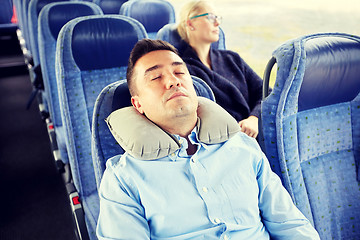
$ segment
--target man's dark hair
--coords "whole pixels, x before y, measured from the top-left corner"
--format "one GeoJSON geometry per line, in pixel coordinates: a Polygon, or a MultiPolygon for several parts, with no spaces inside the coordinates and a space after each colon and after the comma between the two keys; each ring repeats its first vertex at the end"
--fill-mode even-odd
{"type": "Polygon", "coordinates": [[[134,70],[134,66],[139,59],[143,56],[150,52],[160,50],[168,50],[173,52],[178,55],[179,55],[177,49],[169,43],[161,40],[142,39],[137,42],[131,52],[129,58],[126,77],[127,77],[127,82],[128,86],[131,96],[135,95],[136,90],[136,86],[134,86],[133,78],[134,70]]]}

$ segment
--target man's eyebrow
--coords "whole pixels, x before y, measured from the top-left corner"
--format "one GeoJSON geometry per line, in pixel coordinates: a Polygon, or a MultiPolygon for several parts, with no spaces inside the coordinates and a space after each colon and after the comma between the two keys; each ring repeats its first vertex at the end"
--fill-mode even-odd
{"type": "Polygon", "coordinates": [[[185,65],[184,62],[178,61],[174,62],[171,64],[174,66],[182,65],[185,65]]]}
{"type": "MultiPolygon", "coordinates": [[[[146,68],[144,75],[146,75],[150,72],[162,67],[164,66],[162,65],[155,65],[151,67],[147,69],[146,68]]],[[[185,65],[185,63],[181,61],[176,61],[171,64],[173,66],[185,65]]]]}
{"type": "Polygon", "coordinates": [[[163,66],[164,65],[155,65],[151,67],[147,69],[146,68],[144,75],[146,75],[150,72],[155,70],[163,66]]]}

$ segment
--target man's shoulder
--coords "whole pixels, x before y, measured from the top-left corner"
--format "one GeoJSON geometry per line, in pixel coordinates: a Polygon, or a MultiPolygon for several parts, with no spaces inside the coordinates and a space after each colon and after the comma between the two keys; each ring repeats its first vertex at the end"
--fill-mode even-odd
{"type": "Polygon", "coordinates": [[[116,167],[119,163],[123,155],[124,154],[121,154],[114,156],[110,158],[106,161],[106,168],[116,168],[116,167]]]}
{"type": "Polygon", "coordinates": [[[230,138],[225,142],[219,144],[219,145],[211,147],[211,144],[209,150],[213,156],[220,156],[221,160],[223,157],[232,168],[238,168],[247,169],[249,171],[256,171],[264,158],[263,154],[255,139],[248,136],[244,132],[240,132],[230,138]]]}
{"type": "Polygon", "coordinates": [[[125,167],[129,161],[131,157],[126,151],[125,153],[114,156],[110,158],[106,161],[106,167],[105,172],[111,172],[116,175],[117,175],[120,173],[120,175],[124,174],[122,173],[125,169],[125,167]]]}
{"type": "Polygon", "coordinates": [[[243,132],[239,132],[236,134],[226,142],[228,146],[238,147],[237,148],[252,152],[260,153],[262,152],[260,147],[255,138],[250,137],[244,133],[243,132]]]}
{"type": "Polygon", "coordinates": [[[103,175],[102,179],[102,183],[103,181],[107,182],[111,182],[115,181],[122,184],[123,185],[127,185],[132,182],[132,176],[134,172],[134,170],[132,166],[134,164],[128,164],[133,161],[138,161],[126,152],[124,154],[120,154],[108,159],[106,163],[106,168],[103,175]]]}

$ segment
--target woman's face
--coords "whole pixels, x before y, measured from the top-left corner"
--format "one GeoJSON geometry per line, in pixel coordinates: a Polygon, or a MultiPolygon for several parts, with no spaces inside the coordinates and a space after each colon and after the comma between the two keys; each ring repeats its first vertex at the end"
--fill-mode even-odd
{"type": "Polygon", "coordinates": [[[198,14],[190,18],[188,22],[188,26],[190,31],[189,36],[190,43],[195,42],[198,44],[202,43],[207,44],[215,42],[219,40],[219,27],[221,19],[216,15],[216,12],[212,6],[205,3],[198,14]]]}

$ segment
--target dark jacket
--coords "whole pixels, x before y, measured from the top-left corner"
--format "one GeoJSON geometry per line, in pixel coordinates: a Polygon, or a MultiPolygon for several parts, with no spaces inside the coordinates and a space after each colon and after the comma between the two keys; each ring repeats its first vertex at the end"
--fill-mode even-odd
{"type": "Polygon", "coordinates": [[[245,62],[237,53],[227,50],[217,50],[211,49],[210,54],[212,70],[207,67],[201,62],[196,53],[189,45],[180,55],[188,67],[190,74],[198,77],[204,80],[210,87],[214,93],[216,102],[225,109],[238,121],[246,118],[252,115],[258,117],[260,116],[260,108],[262,96],[262,80],[245,62]]]}

